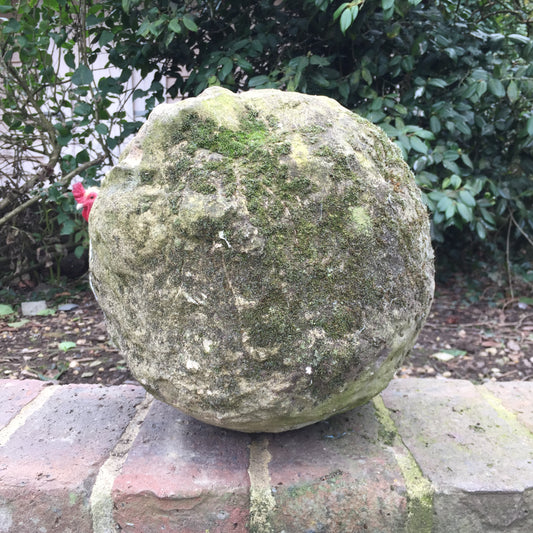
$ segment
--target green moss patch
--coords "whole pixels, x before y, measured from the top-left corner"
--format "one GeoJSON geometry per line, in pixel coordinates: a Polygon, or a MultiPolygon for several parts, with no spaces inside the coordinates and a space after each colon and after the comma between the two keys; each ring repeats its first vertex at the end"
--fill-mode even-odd
{"type": "Polygon", "coordinates": [[[428,310],[433,286],[427,218],[408,169],[375,127],[321,98],[267,90],[235,95],[217,87],[196,99],[157,108],[104,182],[91,219],[93,280],[114,334],[136,378],[159,392],[159,397],[209,422],[252,431],[295,427],[352,407],[372,396],[389,380],[401,358],[407,353],[428,310]]]}

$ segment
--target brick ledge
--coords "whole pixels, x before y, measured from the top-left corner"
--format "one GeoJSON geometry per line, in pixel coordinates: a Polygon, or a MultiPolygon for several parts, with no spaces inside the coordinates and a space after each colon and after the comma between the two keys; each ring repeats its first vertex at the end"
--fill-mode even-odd
{"type": "Polygon", "coordinates": [[[144,533],[166,532],[197,533],[254,532],[258,533],[431,532],[533,532],[533,383],[518,382],[492,383],[477,387],[465,380],[394,379],[386,390],[367,405],[306,428],[281,434],[244,434],[205,425],[152,398],[140,386],[48,385],[38,381],[0,381],[0,532],[29,533],[110,533],[117,531],[144,533]]]}

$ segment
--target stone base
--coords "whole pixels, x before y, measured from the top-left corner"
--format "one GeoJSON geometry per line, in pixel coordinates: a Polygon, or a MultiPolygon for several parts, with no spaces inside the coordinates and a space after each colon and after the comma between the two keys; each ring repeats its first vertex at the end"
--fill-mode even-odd
{"type": "Polygon", "coordinates": [[[519,382],[495,383],[478,386],[461,380],[397,379],[369,404],[309,427],[280,434],[246,434],[212,427],[195,420],[146,395],[140,386],[46,386],[34,381],[0,381],[0,400],[4,409],[0,419],[0,531],[22,533],[46,531],[109,533],[117,529],[130,533],[178,532],[183,533],[227,532],[286,533],[404,532],[473,533],[498,532],[526,533],[533,530],[533,383],[519,382]]]}

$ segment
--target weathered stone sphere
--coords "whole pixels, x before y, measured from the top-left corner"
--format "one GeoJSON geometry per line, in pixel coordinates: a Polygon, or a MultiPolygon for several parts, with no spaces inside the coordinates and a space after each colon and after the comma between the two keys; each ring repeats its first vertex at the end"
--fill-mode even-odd
{"type": "Polygon", "coordinates": [[[210,88],[196,98],[157,107],[105,179],[90,217],[92,286],[107,319],[110,334],[124,354],[133,375],[152,395],[207,423],[248,432],[277,432],[308,425],[368,401],[385,387],[413,345],[430,308],[433,291],[433,259],[427,215],[413,178],[399,151],[378,128],[328,98],[273,90],[258,90],[236,95],[222,88],[210,88]]]}

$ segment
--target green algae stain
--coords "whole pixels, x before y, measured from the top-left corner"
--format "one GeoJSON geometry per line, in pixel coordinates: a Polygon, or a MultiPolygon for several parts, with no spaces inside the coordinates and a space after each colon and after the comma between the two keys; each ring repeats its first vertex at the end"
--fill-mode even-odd
{"type": "Polygon", "coordinates": [[[352,225],[357,233],[363,233],[367,234],[371,233],[372,229],[372,221],[367,211],[364,207],[360,206],[353,206],[349,208],[352,225]]]}
{"type": "MultiPolygon", "coordinates": [[[[153,198],[135,204],[135,216],[122,216],[121,223],[131,222],[131,235],[115,238],[123,250],[129,242],[152,241],[150,227],[160,227],[163,234],[156,239],[157,246],[136,252],[160,258],[161,270],[168,269],[169,286],[194,286],[193,281],[183,277],[183,265],[193,259],[196,286],[213,288],[213,300],[219,298],[215,327],[222,331],[235,331],[223,341],[231,344],[227,351],[243,354],[238,366],[239,379],[264,382],[277,373],[294,372],[306,379],[312,366],[312,384],[307,387],[314,399],[333,403],[331,390],[343,390],[347,376],[366,366],[364,353],[357,347],[366,318],[382,312],[384,294],[396,296],[390,280],[396,279],[378,254],[382,242],[398,233],[395,220],[383,231],[381,217],[387,215],[388,204],[373,204],[372,192],[380,188],[392,189],[387,182],[368,190],[367,172],[354,156],[335,145],[319,146],[322,125],[295,135],[293,130],[237,101],[236,96],[226,97],[222,112],[217,111],[218,94],[207,109],[207,102],[175,111],[167,109],[149,124],[145,135],[136,140],[137,152],[123,166],[138,164],[125,181],[128,192],[136,187],[144,195],[158,189],[153,198]],[[317,340],[311,351],[305,333],[312,327],[326,340],[317,340]],[[249,242],[255,230],[262,244],[256,261],[249,242]],[[220,284],[210,281],[212,270],[225,273],[220,284]],[[234,302],[249,300],[243,309],[234,302]],[[140,173],[151,168],[157,169],[143,177],[140,173]],[[340,348],[330,348],[339,340],[340,348]]],[[[234,380],[218,379],[216,385],[221,391],[205,410],[222,410],[239,402],[234,380]]],[[[234,371],[235,364],[220,361],[224,358],[218,352],[211,355],[207,371],[221,374],[234,371]]],[[[172,343],[188,343],[182,324],[173,327],[172,343]]],[[[147,343],[141,341],[135,357],[141,360],[147,343]]],[[[375,335],[374,329],[366,327],[363,342],[375,335]]],[[[169,349],[175,367],[184,362],[169,349]]],[[[342,401],[351,401],[354,391],[343,393],[342,401]]],[[[107,220],[115,213],[110,208],[107,220]]],[[[147,260],[138,269],[149,266],[147,260]]]]}
{"type": "Polygon", "coordinates": [[[431,483],[423,474],[414,457],[403,443],[389,411],[385,405],[381,396],[376,396],[373,400],[376,416],[381,427],[378,434],[383,444],[392,447],[396,459],[403,476],[407,492],[408,500],[407,533],[431,533],[433,528],[433,497],[434,491],[431,483]]]}

